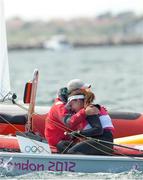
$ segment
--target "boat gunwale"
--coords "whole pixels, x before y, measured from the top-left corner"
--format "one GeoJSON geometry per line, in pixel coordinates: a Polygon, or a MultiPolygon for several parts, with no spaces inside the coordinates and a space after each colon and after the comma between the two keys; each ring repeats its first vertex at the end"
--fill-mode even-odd
{"type": "Polygon", "coordinates": [[[137,157],[121,156],[108,156],[92,155],[81,155],[77,154],[79,155],[72,154],[68,155],[70,154],[46,154],[48,155],[42,154],[36,154],[20,153],[4,152],[0,152],[0,158],[3,157],[11,157],[15,158],[14,157],[18,158],[22,157],[27,158],[34,158],[35,160],[35,158],[39,159],[37,158],[44,159],[46,158],[51,159],[59,159],[63,160],[61,159],[78,160],[82,160],[89,161],[87,160],[93,161],[97,160],[108,161],[143,161],[143,157],[137,157]]]}

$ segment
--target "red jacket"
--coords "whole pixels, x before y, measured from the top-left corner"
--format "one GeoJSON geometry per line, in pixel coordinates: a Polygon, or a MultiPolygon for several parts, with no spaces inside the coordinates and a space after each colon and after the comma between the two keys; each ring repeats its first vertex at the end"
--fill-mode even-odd
{"type": "Polygon", "coordinates": [[[70,115],[63,102],[58,98],[55,101],[54,105],[51,108],[47,116],[46,121],[45,136],[50,146],[55,146],[56,148],[57,143],[61,141],[62,140],[68,140],[69,138],[68,136],[63,133],[72,130],[70,131],[80,130],[84,127],[86,122],[85,118],[86,118],[85,110],[83,109],[82,109],[77,113],[73,115],[70,116],[70,115]],[[66,122],[64,122],[64,120],[69,120],[66,122]]]}

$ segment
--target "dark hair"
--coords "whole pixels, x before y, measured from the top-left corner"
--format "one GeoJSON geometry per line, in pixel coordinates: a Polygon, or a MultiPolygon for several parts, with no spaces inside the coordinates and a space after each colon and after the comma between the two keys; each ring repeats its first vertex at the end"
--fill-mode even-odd
{"type": "Polygon", "coordinates": [[[62,87],[64,88],[59,89],[58,93],[58,97],[64,102],[66,103],[68,98],[68,89],[66,87],[62,87]]]}

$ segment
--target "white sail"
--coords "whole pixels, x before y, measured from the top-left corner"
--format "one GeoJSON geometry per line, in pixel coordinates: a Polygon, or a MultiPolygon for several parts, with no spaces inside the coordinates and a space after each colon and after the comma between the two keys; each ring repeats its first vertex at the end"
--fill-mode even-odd
{"type": "Polygon", "coordinates": [[[9,70],[8,58],[7,47],[6,30],[6,28],[4,14],[4,7],[3,2],[4,1],[0,0],[0,101],[2,101],[5,96],[10,92],[10,87],[9,70]]]}

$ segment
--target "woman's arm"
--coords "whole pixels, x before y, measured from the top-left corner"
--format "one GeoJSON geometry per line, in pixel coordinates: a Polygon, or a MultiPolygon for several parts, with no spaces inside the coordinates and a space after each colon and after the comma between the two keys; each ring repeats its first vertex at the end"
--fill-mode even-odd
{"type": "Polygon", "coordinates": [[[93,115],[91,116],[87,116],[86,120],[87,120],[91,127],[90,129],[87,129],[80,131],[80,134],[85,136],[90,137],[101,135],[102,135],[103,131],[103,130],[99,117],[99,115],[93,115]]]}

